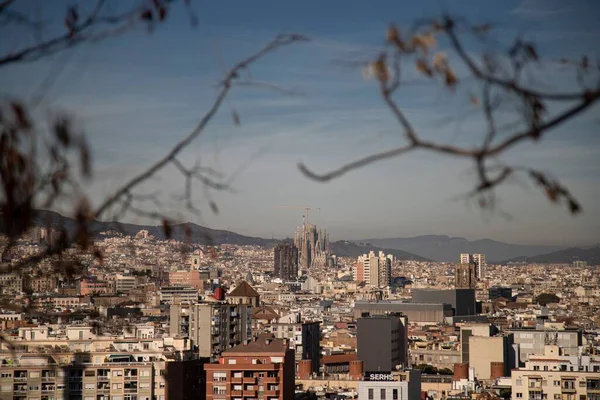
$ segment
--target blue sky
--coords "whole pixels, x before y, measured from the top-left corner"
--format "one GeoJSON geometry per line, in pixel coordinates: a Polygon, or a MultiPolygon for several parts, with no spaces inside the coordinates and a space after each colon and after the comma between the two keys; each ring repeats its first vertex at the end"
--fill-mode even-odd
{"type": "MultiPolygon", "coordinates": [[[[230,107],[226,104],[198,141],[181,158],[191,164],[197,159],[233,178],[234,193],[211,193],[222,211],[217,215],[210,214],[203,191],[198,186],[196,199],[203,212],[201,218],[184,214],[180,217],[216,228],[227,228],[247,235],[290,237],[303,215],[301,210],[276,208],[280,205],[306,205],[322,208],[310,219],[330,231],[333,238],[400,237],[427,234],[446,234],[474,239],[486,237],[515,243],[585,245],[600,242],[600,167],[597,107],[569,124],[552,131],[540,144],[517,147],[504,158],[554,173],[582,202],[584,214],[573,218],[564,208],[549,204],[536,188],[512,183],[498,190],[498,207],[511,215],[510,221],[496,214],[489,216],[458,197],[470,190],[474,180],[469,162],[421,152],[366,167],[326,184],[313,182],[302,176],[295,165],[301,160],[318,171],[326,171],[361,156],[403,143],[403,134],[380,99],[374,82],[362,79],[360,68],[341,67],[337,61],[366,61],[380,50],[387,25],[392,21],[402,27],[421,17],[437,17],[447,10],[475,22],[495,24],[494,39],[508,42],[519,33],[536,42],[543,58],[598,56],[600,3],[596,1],[362,1],[191,1],[198,17],[198,26],[191,28],[184,8],[176,7],[167,22],[150,34],[142,30],[38,62],[1,70],[0,95],[30,99],[48,74],[61,70],[40,108],[44,114],[68,109],[87,133],[94,156],[95,178],[88,191],[96,203],[102,196],[165,152],[176,139],[190,130],[210,104],[223,69],[254,51],[280,32],[299,32],[313,40],[273,53],[252,68],[252,78],[302,92],[302,96],[291,96],[259,88],[236,87],[229,99],[243,123],[238,128],[232,123],[230,107]]],[[[406,73],[415,81],[401,90],[397,100],[425,137],[452,143],[467,143],[477,137],[483,126],[478,118],[457,118],[470,110],[466,89],[453,94],[441,87],[426,85],[410,67],[406,73]]],[[[143,190],[161,190],[167,211],[176,212],[183,208],[171,198],[183,191],[183,183],[174,170],[166,170],[143,190]]],[[[541,84],[561,89],[576,85],[573,74],[550,67],[540,73],[541,84]]],[[[3,52],[29,40],[13,31],[0,45],[3,52]]],[[[41,7],[44,18],[53,19],[62,8],[47,9],[41,7]]],[[[30,8],[45,2],[29,1],[30,8]]],[[[145,222],[133,216],[131,222],[145,222]]]]}

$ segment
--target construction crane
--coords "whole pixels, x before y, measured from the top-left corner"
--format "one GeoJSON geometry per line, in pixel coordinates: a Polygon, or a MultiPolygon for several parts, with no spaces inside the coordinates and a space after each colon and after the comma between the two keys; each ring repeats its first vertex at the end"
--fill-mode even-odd
{"type": "Polygon", "coordinates": [[[276,208],[293,209],[301,209],[305,211],[305,222],[309,224],[309,213],[311,210],[320,211],[320,207],[297,206],[289,205],[278,205],[280,206],[276,206],[276,208]]]}

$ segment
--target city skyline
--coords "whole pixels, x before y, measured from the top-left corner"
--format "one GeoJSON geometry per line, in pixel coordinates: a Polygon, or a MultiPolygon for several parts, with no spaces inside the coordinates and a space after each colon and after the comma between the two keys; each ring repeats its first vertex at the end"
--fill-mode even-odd
{"type": "MultiPolygon", "coordinates": [[[[598,207],[600,163],[595,155],[598,141],[593,110],[550,133],[541,144],[526,144],[508,155],[508,159],[521,159],[558,177],[582,203],[584,214],[573,217],[561,207],[550,204],[539,189],[511,184],[498,190],[498,209],[493,217],[479,211],[477,205],[458,199],[470,190],[474,181],[469,164],[454,159],[419,153],[367,167],[326,184],[309,181],[295,166],[300,159],[318,171],[326,171],[365,154],[396,145],[400,130],[377,94],[375,82],[362,80],[360,68],[344,68],[335,61],[366,60],[379,50],[388,22],[395,21],[402,27],[422,16],[440,16],[444,10],[437,1],[408,5],[394,13],[394,3],[385,3],[376,9],[360,2],[345,8],[313,4],[283,6],[271,3],[225,9],[219,4],[202,4],[197,29],[190,28],[183,11],[174,11],[173,19],[150,35],[141,31],[73,51],[40,106],[41,113],[62,109],[73,115],[87,134],[93,153],[95,178],[89,190],[92,203],[162,154],[167,146],[193,126],[214,95],[213,87],[222,75],[222,65],[227,66],[258,48],[279,32],[292,30],[308,35],[313,41],[273,53],[252,71],[257,80],[300,91],[303,96],[291,96],[255,88],[235,88],[230,101],[242,123],[236,128],[227,109],[220,112],[203,137],[181,159],[192,164],[197,158],[231,177],[235,193],[219,192],[211,194],[221,210],[218,215],[211,214],[200,188],[195,199],[205,212],[199,218],[183,212],[183,205],[173,203],[171,195],[183,192],[183,181],[168,169],[156,180],[144,185],[143,189],[164,191],[168,210],[183,213],[183,219],[216,229],[228,229],[245,235],[289,237],[302,213],[276,209],[277,204],[307,204],[323,209],[311,218],[338,239],[401,237],[441,234],[472,239],[487,238],[511,243],[577,246],[596,244],[600,235],[600,211],[598,207]],[[387,196],[370,196],[364,185],[387,196]],[[504,219],[500,211],[510,214],[511,220],[504,219]],[[344,24],[331,22],[341,16],[344,24]]],[[[600,35],[592,16],[596,3],[574,3],[566,7],[560,2],[510,1],[480,9],[472,2],[457,3],[450,11],[474,22],[495,22],[502,38],[524,33],[539,45],[539,53],[546,58],[561,56],[577,57],[590,52],[600,35]]],[[[465,120],[449,129],[440,128],[438,117],[458,114],[452,95],[418,85],[406,89],[400,100],[425,134],[458,142],[469,139],[469,131],[478,127],[478,120],[465,120]]],[[[55,57],[3,71],[0,81],[4,96],[32,97],[53,66],[63,64],[62,58],[55,57]]],[[[145,220],[129,216],[125,221],[144,224],[145,220]]]]}

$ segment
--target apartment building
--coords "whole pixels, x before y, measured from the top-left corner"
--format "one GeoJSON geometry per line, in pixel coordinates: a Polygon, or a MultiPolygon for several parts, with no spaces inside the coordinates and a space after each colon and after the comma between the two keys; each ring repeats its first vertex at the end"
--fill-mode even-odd
{"type": "Polygon", "coordinates": [[[600,400],[600,358],[591,356],[569,356],[563,354],[563,349],[556,345],[547,345],[544,350],[544,354],[532,356],[525,364],[524,368],[513,369],[511,374],[512,400],[526,399],[531,400],[600,400]]]}
{"type": "Polygon", "coordinates": [[[393,261],[393,255],[385,255],[381,250],[377,256],[374,251],[372,251],[359,257],[353,271],[353,279],[357,282],[364,281],[367,285],[380,288],[389,286],[391,281],[391,265],[393,261]]]}
{"type": "Polygon", "coordinates": [[[276,338],[283,339],[287,339],[290,346],[295,352],[296,361],[305,360],[311,360],[311,370],[318,373],[320,366],[321,349],[320,340],[320,322],[301,322],[298,317],[298,322],[292,323],[269,323],[264,325],[265,332],[272,333],[276,338]]]}
{"type": "Polygon", "coordinates": [[[252,334],[251,307],[245,304],[229,304],[215,301],[213,302],[198,303],[191,306],[189,312],[189,337],[191,344],[198,353],[200,357],[210,357],[215,360],[222,352],[235,346],[250,338],[252,334]]]}
{"type": "Polygon", "coordinates": [[[562,330],[552,329],[543,326],[539,326],[535,328],[529,328],[511,329],[510,331],[514,336],[514,343],[519,345],[519,358],[521,363],[525,363],[529,358],[534,356],[543,355],[545,351],[545,344],[552,343],[558,345],[562,350],[565,355],[577,355],[582,344],[583,340],[582,331],[579,329],[566,329],[562,330]]]}
{"type": "Polygon", "coordinates": [[[160,400],[182,398],[203,398],[205,387],[202,367],[207,360],[167,361],[156,355],[129,353],[51,354],[21,354],[17,359],[11,359],[9,364],[0,364],[0,398],[15,400],[31,400],[35,399],[48,400],[56,399],[95,400],[160,400]],[[181,396],[184,391],[188,396],[181,396]]]}
{"type": "Polygon", "coordinates": [[[294,399],[295,379],[295,370],[294,351],[290,349],[286,340],[263,335],[259,338],[255,338],[222,353],[218,363],[204,365],[206,376],[206,399],[248,399],[281,400],[294,399]]]}
{"type": "Polygon", "coordinates": [[[160,302],[171,305],[176,303],[183,304],[193,304],[198,302],[199,294],[198,289],[194,287],[176,286],[169,286],[167,287],[161,287],[159,294],[160,302]]]}

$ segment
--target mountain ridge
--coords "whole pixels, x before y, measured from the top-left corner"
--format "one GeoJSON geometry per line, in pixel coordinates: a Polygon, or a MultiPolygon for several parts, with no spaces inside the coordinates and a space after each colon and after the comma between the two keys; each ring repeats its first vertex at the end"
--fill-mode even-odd
{"type": "MultiPolygon", "coordinates": [[[[181,241],[189,240],[194,243],[208,245],[230,244],[239,245],[256,245],[269,248],[282,241],[278,239],[268,239],[252,236],[242,235],[232,231],[208,228],[191,222],[172,224],[170,238],[181,241]]],[[[406,260],[428,261],[427,258],[399,249],[391,249],[378,246],[363,246],[344,240],[329,243],[333,253],[339,256],[356,257],[370,251],[383,251],[387,254],[393,254],[397,259],[406,260]]],[[[159,239],[167,239],[162,226],[133,224],[114,221],[93,221],[90,225],[91,234],[96,238],[105,237],[101,232],[116,231],[124,235],[132,236],[143,229],[159,239]]],[[[63,228],[72,236],[76,229],[76,221],[72,218],[64,216],[54,211],[44,210],[37,210],[34,219],[34,226],[45,227],[63,228]]]]}
{"type": "Polygon", "coordinates": [[[522,245],[506,243],[487,238],[470,241],[463,237],[454,237],[446,235],[422,235],[413,237],[403,238],[399,237],[395,238],[369,239],[357,240],[353,242],[403,250],[436,261],[457,262],[461,253],[481,253],[485,254],[488,262],[494,263],[519,257],[528,257],[545,254],[565,249],[565,246],[522,245]]]}

